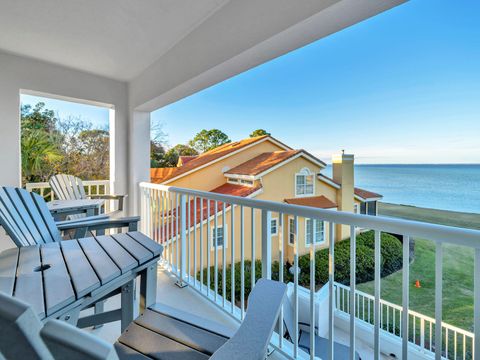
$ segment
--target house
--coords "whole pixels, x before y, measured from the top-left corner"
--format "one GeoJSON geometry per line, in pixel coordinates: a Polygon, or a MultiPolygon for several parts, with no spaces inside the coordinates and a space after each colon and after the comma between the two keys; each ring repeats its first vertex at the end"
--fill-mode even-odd
{"type": "MultiPolygon", "coordinates": [[[[354,186],[354,156],[343,153],[333,157],[333,178],[328,177],[322,173],[327,164],[305,150],[292,148],[271,136],[260,136],[226,144],[197,156],[181,157],[176,168],[159,168],[151,169],[151,181],[155,183],[210,192],[326,209],[376,215],[377,211],[377,202],[383,196],[354,186]]],[[[261,253],[261,241],[254,240],[261,238],[261,211],[255,210],[242,213],[240,206],[234,206],[232,218],[230,205],[213,202],[209,203],[198,200],[188,202],[189,214],[186,225],[199,239],[201,235],[217,241],[217,251],[229,246],[229,238],[234,235],[237,240],[241,235],[241,223],[246,222],[247,227],[255,229],[249,234],[243,234],[246,253],[252,254],[252,244],[255,244],[253,253],[257,259],[261,253]]],[[[283,246],[286,261],[293,261],[295,237],[298,238],[298,254],[307,253],[313,241],[318,249],[328,246],[329,223],[271,212],[270,233],[272,237],[272,254],[278,254],[279,246],[283,246]]],[[[337,241],[350,236],[350,227],[337,225],[334,236],[337,241]]],[[[176,223],[167,225],[171,227],[168,232],[167,240],[176,235],[176,223]]],[[[235,249],[236,259],[239,260],[240,249],[235,249]]],[[[203,249],[202,255],[206,256],[207,249],[203,249]]],[[[210,250],[212,254],[215,250],[213,244],[210,250]]],[[[190,235],[191,242],[195,235],[190,235]]]]}

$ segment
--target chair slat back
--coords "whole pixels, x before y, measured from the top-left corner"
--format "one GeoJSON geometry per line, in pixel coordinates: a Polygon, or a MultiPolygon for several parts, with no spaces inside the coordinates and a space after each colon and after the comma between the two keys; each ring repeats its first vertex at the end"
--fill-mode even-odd
{"type": "Polygon", "coordinates": [[[47,347],[40,337],[40,330],[42,327],[40,320],[29,305],[5,294],[0,292],[0,357],[7,359],[45,359],[47,360],[54,359],[47,347]]]}
{"type": "Polygon", "coordinates": [[[280,282],[264,279],[260,279],[256,284],[248,299],[248,307],[246,315],[241,325],[233,337],[217,350],[210,359],[214,359],[218,360],[223,359],[236,360],[245,359],[262,360],[265,358],[267,350],[287,289],[286,285],[280,282]]]}
{"type": "Polygon", "coordinates": [[[5,230],[18,247],[52,242],[61,241],[61,235],[47,206],[43,198],[39,194],[31,193],[24,189],[11,187],[0,187],[0,224],[5,230]]]}
{"type": "Polygon", "coordinates": [[[51,177],[49,183],[56,196],[61,200],[74,200],[85,199],[87,198],[83,184],[81,179],[72,175],[62,174],[58,174],[51,177]]]}

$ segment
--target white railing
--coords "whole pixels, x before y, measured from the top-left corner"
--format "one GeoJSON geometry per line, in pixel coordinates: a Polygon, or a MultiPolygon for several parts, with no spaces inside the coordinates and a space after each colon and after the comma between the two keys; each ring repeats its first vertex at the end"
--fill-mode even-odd
{"type": "MultiPolygon", "coordinates": [[[[89,180],[83,182],[85,190],[87,196],[94,195],[101,195],[110,194],[110,180],[89,180]]],[[[44,197],[46,201],[51,201],[56,199],[56,197],[50,186],[48,182],[39,182],[35,183],[27,183],[25,187],[27,191],[35,192],[44,197]]],[[[111,201],[105,201],[105,212],[109,213],[111,205],[111,201]]]]}
{"type": "MultiPolygon", "coordinates": [[[[380,315],[383,311],[381,306],[380,291],[381,257],[380,246],[382,232],[403,235],[403,243],[402,300],[401,313],[395,318],[401,328],[401,353],[396,356],[406,360],[412,348],[411,318],[409,314],[409,244],[411,236],[435,241],[436,250],[435,309],[435,323],[442,323],[442,274],[443,244],[447,243],[466,246],[475,249],[475,274],[480,273],[480,231],[436,225],[405,220],[364,215],[292,205],[270,201],[251,199],[148,183],[140,183],[142,231],[164,245],[164,265],[178,277],[179,286],[189,285],[236,319],[243,320],[248,290],[258,277],[275,278],[281,281],[287,281],[288,272],[284,265],[287,259],[293,263],[293,291],[292,296],[294,328],[288,339],[284,337],[283,313],[280,314],[278,330],[272,339],[272,345],[285,355],[295,359],[309,356],[298,347],[299,319],[299,244],[305,242],[300,237],[299,218],[320,220],[326,224],[325,233],[329,243],[329,292],[328,319],[329,359],[333,359],[333,343],[335,327],[334,271],[335,257],[334,249],[335,229],[340,224],[348,226],[350,233],[350,282],[348,298],[349,314],[350,359],[355,359],[356,330],[359,320],[355,315],[360,310],[356,295],[355,273],[356,265],[356,229],[373,229],[375,236],[375,294],[373,304],[373,319],[374,359],[380,358],[382,324],[380,315]],[[272,247],[271,222],[272,215],[278,218],[278,236],[272,247]],[[291,245],[288,225],[290,217],[294,228],[291,245]],[[234,262],[239,271],[229,271],[228,266],[234,262]],[[218,234],[221,227],[219,239],[212,241],[213,234],[218,234]],[[220,246],[219,240],[226,241],[226,247],[220,246]],[[237,284],[229,289],[227,284],[237,284]],[[247,260],[256,259],[247,265],[247,260]]],[[[315,279],[315,258],[316,244],[308,247],[310,276],[309,288],[310,298],[309,309],[300,309],[308,314],[310,326],[310,358],[314,359],[315,333],[315,294],[317,285],[315,279]]],[[[442,327],[433,327],[429,335],[436,359],[441,359],[448,339],[442,336],[442,327]]],[[[474,318],[475,332],[480,332],[480,275],[474,278],[474,318]]],[[[479,346],[480,336],[475,336],[472,351],[479,346]]],[[[472,358],[480,360],[480,352],[472,358]]]]}
{"type": "MultiPolygon", "coordinates": [[[[474,340],[474,335],[473,333],[446,323],[442,321],[442,357],[446,359],[472,359],[472,355],[474,340]]],[[[417,346],[424,351],[435,352],[434,336],[436,320],[433,318],[408,309],[409,321],[409,343],[417,346]]],[[[403,337],[402,325],[403,307],[393,303],[380,299],[380,329],[388,333],[399,337],[403,337]]],[[[357,290],[355,293],[356,310],[355,317],[360,320],[373,326],[374,322],[374,315],[373,311],[374,307],[375,297],[371,295],[357,290]]],[[[349,299],[350,297],[350,287],[336,282],[334,283],[335,292],[335,299],[336,309],[350,315],[349,299]]]]}

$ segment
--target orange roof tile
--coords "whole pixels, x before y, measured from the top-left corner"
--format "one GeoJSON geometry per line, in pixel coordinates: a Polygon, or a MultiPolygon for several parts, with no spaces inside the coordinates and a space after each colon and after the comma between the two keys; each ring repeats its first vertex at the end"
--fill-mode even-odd
{"type": "Polygon", "coordinates": [[[364,199],[377,198],[381,198],[384,197],[380,194],[368,191],[363,189],[357,188],[355,188],[354,191],[355,195],[356,195],[364,199]]]}
{"type": "Polygon", "coordinates": [[[334,208],[337,207],[337,204],[329,199],[322,195],[322,196],[305,197],[299,198],[285,199],[285,202],[289,204],[299,205],[319,208],[326,209],[334,208]]]}
{"type": "Polygon", "coordinates": [[[249,175],[253,176],[257,175],[282,162],[296,155],[302,151],[300,150],[290,150],[288,151],[281,151],[269,152],[263,153],[227,171],[226,175],[230,174],[235,175],[249,175]]]}
{"type": "Polygon", "coordinates": [[[166,168],[151,169],[152,182],[161,183],[169,180],[186,173],[196,168],[218,159],[242,148],[254,143],[262,140],[268,137],[267,135],[246,139],[236,142],[228,143],[201,154],[192,159],[182,166],[174,168],[167,168],[172,170],[160,170],[166,168]],[[155,182],[153,179],[152,173],[154,173],[155,182]],[[152,170],[158,170],[160,171],[155,172],[152,170]]]}
{"type": "Polygon", "coordinates": [[[179,156],[178,163],[177,161],[177,166],[181,166],[185,165],[185,164],[198,156],[199,155],[195,155],[191,156],[179,156]]]}
{"type": "Polygon", "coordinates": [[[212,190],[211,191],[211,192],[234,196],[245,197],[255,192],[261,188],[261,186],[252,187],[240,185],[226,183],[212,190]]]}

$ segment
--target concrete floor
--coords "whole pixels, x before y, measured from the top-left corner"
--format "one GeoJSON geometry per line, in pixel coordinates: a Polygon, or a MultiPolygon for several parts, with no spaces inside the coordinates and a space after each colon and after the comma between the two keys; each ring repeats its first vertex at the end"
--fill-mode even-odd
{"type": "MultiPolygon", "coordinates": [[[[238,323],[228,315],[219,309],[212,303],[197,292],[189,287],[179,288],[175,284],[177,278],[159,267],[157,289],[157,302],[201,317],[218,323],[232,331],[237,329],[238,323]]],[[[98,329],[85,329],[112,344],[120,335],[120,321],[107,324],[98,329]]],[[[357,341],[356,347],[362,359],[365,360],[373,359],[373,349],[361,341],[357,341]]],[[[349,344],[349,334],[337,328],[335,330],[335,340],[340,343],[349,344]]],[[[110,310],[120,307],[120,295],[106,301],[105,310],[110,310]]],[[[269,359],[286,359],[278,351],[274,351],[269,357],[269,359]]],[[[87,311],[81,314],[86,315],[87,311]]],[[[389,357],[383,357],[385,360],[389,357]]]]}

